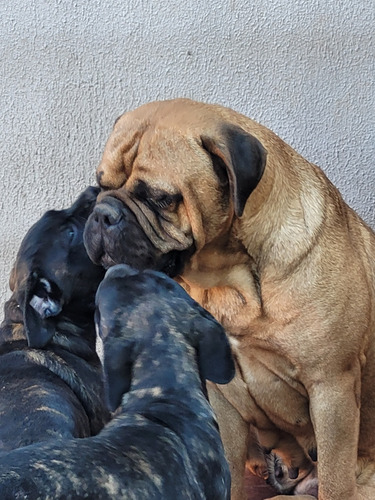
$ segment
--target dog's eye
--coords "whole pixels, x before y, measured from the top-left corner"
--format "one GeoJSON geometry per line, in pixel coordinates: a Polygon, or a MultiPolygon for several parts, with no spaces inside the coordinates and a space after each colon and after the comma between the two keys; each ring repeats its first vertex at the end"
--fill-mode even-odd
{"type": "Polygon", "coordinates": [[[176,203],[178,203],[179,200],[180,202],[180,196],[175,195],[163,194],[163,195],[159,197],[154,200],[154,203],[158,208],[163,209],[171,209],[175,207],[176,203]]]}
{"type": "Polygon", "coordinates": [[[69,244],[73,243],[75,239],[77,232],[77,231],[76,227],[72,225],[65,228],[65,236],[68,243],[69,244]]]}
{"type": "Polygon", "coordinates": [[[172,204],[173,200],[172,196],[168,195],[164,195],[158,199],[155,200],[155,203],[158,207],[163,209],[168,207],[172,204]]]}

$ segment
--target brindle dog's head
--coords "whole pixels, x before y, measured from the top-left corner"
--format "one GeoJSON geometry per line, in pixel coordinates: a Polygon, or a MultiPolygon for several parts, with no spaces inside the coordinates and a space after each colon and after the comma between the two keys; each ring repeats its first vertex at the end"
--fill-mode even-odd
{"type": "Polygon", "coordinates": [[[93,317],[95,294],[97,287],[104,275],[104,269],[94,264],[89,258],[83,244],[83,232],[86,221],[94,206],[99,189],[90,186],[78,198],[71,207],[63,210],[52,210],[45,213],[29,230],[21,243],[10,278],[10,286],[13,294],[5,311],[6,315],[16,313],[16,319],[23,321],[28,342],[31,347],[44,347],[54,335],[57,322],[68,316],[70,321],[77,319],[77,325],[85,321],[87,311],[90,310],[93,317]]]}
{"type": "MultiPolygon", "coordinates": [[[[205,310],[188,295],[183,288],[165,274],[150,270],[139,272],[127,265],[115,265],[108,271],[96,294],[96,320],[98,332],[104,344],[104,370],[106,377],[109,400],[111,409],[117,408],[120,403],[122,395],[129,390],[134,374],[133,366],[136,362],[145,380],[148,376],[155,377],[154,371],[148,367],[140,367],[139,360],[142,351],[152,349],[152,355],[156,356],[156,362],[177,363],[179,372],[186,373],[194,368],[181,356],[180,349],[183,344],[196,352],[197,363],[203,387],[206,379],[222,384],[228,383],[236,373],[229,343],[224,328],[205,310]],[[162,361],[157,358],[158,351],[162,361]]],[[[179,382],[175,381],[176,387],[179,382]]]]}
{"type": "Polygon", "coordinates": [[[123,262],[138,268],[153,268],[174,276],[181,272],[186,261],[206,247],[213,246],[215,241],[225,239],[234,218],[241,216],[250,195],[261,179],[265,165],[266,154],[260,142],[238,125],[239,115],[235,118],[225,115],[225,108],[206,105],[183,99],[151,103],[121,116],[117,121],[105,149],[102,161],[97,170],[98,181],[103,191],[99,197],[97,205],[86,226],[84,238],[86,247],[92,260],[106,267],[123,262]]]}

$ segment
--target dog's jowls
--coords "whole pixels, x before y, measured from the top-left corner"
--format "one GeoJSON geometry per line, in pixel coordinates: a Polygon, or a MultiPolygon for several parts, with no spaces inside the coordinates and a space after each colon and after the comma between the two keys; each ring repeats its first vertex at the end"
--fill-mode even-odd
{"type": "Polygon", "coordinates": [[[256,427],[261,445],[268,450],[275,449],[290,470],[310,470],[312,459],[317,459],[320,500],[375,499],[374,479],[370,473],[375,462],[375,234],[344,201],[337,190],[318,167],[308,162],[267,128],[230,109],[182,99],[168,101],[149,103],[125,114],[118,119],[108,140],[97,173],[102,192],[85,228],[85,243],[92,259],[106,266],[122,262],[141,268],[150,267],[163,270],[176,278],[190,294],[222,323],[229,334],[239,367],[235,379],[224,387],[209,385],[209,395],[217,414],[226,452],[232,469],[233,499],[244,498],[243,481],[250,425],[256,427]]]}
{"type": "Polygon", "coordinates": [[[225,500],[230,498],[230,475],[214,414],[206,398],[205,379],[210,379],[221,384],[227,383],[234,375],[234,366],[228,341],[224,329],[211,316],[189,297],[179,285],[163,274],[152,271],[140,273],[124,265],[109,270],[97,293],[97,321],[104,348],[104,365],[109,401],[112,409],[120,405],[114,418],[97,436],[84,439],[58,440],[54,443],[42,443],[0,454],[0,499],[7,500],[17,498],[62,500],[87,498],[101,500],[119,499],[166,500],[225,500]]]}
{"type": "Polygon", "coordinates": [[[5,317],[0,329],[0,450],[4,451],[44,440],[52,440],[62,436],[83,437],[97,433],[107,420],[109,415],[105,405],[101,366],[95,350],[94,302],[96,289],[104,274],[104,270],[92,263],[86,253],[82,239],[84,225],[96,199],[98,188],[87,188],[69,209],[49,211],[29,230],[22,242],[11,275],[10,284],[13,294],[5,305],[5,317]]]}

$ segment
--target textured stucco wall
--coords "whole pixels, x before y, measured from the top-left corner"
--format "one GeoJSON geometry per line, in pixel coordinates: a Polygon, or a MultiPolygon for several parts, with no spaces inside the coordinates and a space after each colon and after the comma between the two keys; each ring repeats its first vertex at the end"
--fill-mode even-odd
{"type": "Polygon", "coordinates": [[[8,277],[15,254],[25,231],[47,208],[67,206],[83,187],[94,182],[94,171],[115,118],[123,111],[151,100],[182,96],[228,105],[260,121],[274,130],[308,159],[320,165],[342,192],[346,199],[375,228],[374,111],[375,9],[373,0],[276,0],[268,2],[263,0],[198,0],[111,0],[107,2],[100,0],[2,0],[0,4],[1,101],[0,236],[0,304],[9,296],[8,277]]]}

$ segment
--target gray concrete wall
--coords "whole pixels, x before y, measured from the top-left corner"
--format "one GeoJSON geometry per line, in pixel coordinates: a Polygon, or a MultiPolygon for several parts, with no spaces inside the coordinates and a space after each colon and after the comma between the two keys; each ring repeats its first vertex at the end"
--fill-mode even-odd
{"type": "Polygon", "coordinates": [[[375,8],[373,0],[273,0],[207,0],[109,0],[2,0],[0,4],[0,52],[1,56],[0,103],[1,160],[0,177],[0,304],[9,296],[8,277],[19,244],[26,230],[46,209],[66,207],[85,185],[94,182],[95,169],[115,118],[124,111],[151,100],[182,96],[228,105],[267,125],[307,158],[321,166],[351,205],[375,228],[374,112],[375,40],[375,8]]]}

